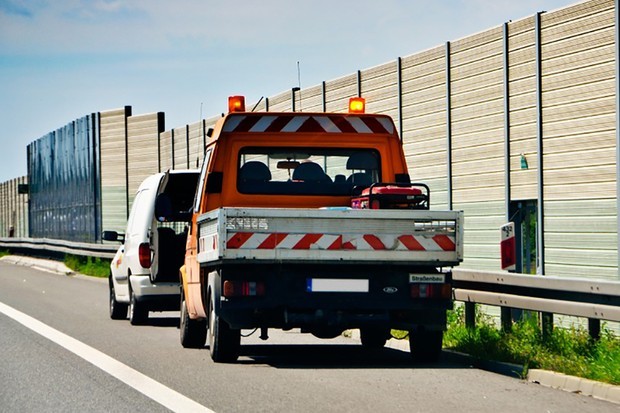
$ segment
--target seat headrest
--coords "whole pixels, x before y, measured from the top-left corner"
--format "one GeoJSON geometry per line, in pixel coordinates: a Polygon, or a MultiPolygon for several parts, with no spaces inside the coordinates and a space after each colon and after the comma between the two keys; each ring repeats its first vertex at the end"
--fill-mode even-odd
{"type": "Polygon", "coordinates": [[[245,181],[259,181],[266,182],[271,180],[272,176],[268,166],[263,163],[259,161],[249,161],[244,164],[241,168],[239,174],[240,180],[245,181]]]}
{"type": "Polygon", "coordinates": [[[356,154],[351,155],[347,161],[346,168],[349,170],[374,170],[378,169],[378,161],[375,155],[371,153],[367,152],[354,153],[356,154]]]}

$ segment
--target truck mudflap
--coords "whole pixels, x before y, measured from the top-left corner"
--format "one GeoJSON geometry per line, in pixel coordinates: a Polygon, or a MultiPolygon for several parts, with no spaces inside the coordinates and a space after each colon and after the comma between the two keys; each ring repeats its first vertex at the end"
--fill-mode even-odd
{"type": "Polygon", "coordinates": [[[341,263],[382,263],[392,265],[402,264],[441,267],[458,265],[463,260],[463,215],[461,211],[317,209],[221,208],[199,217],[198,263],[217,265],[229,262],[240,262],[341,263]]]}
{"type": "Polygon", "coordinates": [[[390,268],[383,266],[350,266],[344,274],[341,267],[314,265],[283,265],[276,268],[266,265],[224,267],[219,271],[216,282],[221,293],[220,303],[220,316],[233,328],[254,328],[259,327],[282,328],[311,328],[315,326],[337,327],[343,329],[376,326],[405,329],[413,329],[423,325],[426,329],[443,329],[446,321],[445,312],[452,307],[450,273],[438,273],[433,267],[425,271],[403,267],[390,268]]]}

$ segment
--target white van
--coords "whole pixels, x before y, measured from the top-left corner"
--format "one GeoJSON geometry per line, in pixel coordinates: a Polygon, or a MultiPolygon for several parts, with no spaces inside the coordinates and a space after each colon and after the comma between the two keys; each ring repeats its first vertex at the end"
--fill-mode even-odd
{"type": "Polygon", "coordinates": [[[109,279],[109,310],[111,319],[126,319],[128,311],[131,324],[144,324],[148,318],[149,311],[178,310],[180,301],[179,268],[183,265],[185,252],[187,230],[199,175],[199,170],[171,170],[152,175],[144,180],[137,191],[130,213],[125,234],[119,234],[115,231],[104,231],[102,237],[106,241],[118,241],[122,242],[111,263],[111,273],[109,279]]]}

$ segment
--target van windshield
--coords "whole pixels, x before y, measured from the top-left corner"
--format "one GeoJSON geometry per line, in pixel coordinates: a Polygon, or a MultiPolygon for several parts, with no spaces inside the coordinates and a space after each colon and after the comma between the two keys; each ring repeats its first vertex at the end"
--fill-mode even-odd
{"type": "Polygon", "coordinates": [[[237,188],[240,193],[251,194],[327,195],[352,195],[354,188],[358,190],[380,181],[380,156],[377,150],[369,149],[301,148],[297,147],[291,148],[284,147],[272,148],[242,148],[239,155],[237,178],[237,188]]]}

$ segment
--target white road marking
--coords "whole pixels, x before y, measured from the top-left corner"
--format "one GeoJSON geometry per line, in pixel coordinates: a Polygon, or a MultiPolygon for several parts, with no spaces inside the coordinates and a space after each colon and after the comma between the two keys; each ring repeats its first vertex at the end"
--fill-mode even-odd
{"type": "Polygon", "coordinates": [[[25,326],[33,331],[57,344],[80,357],[167,408],[175,412],[213,412],[213,411],[166,386],[135,370],[113,358],[41,322],[15,309],[0,302],[0,312],[25,326]]]}

